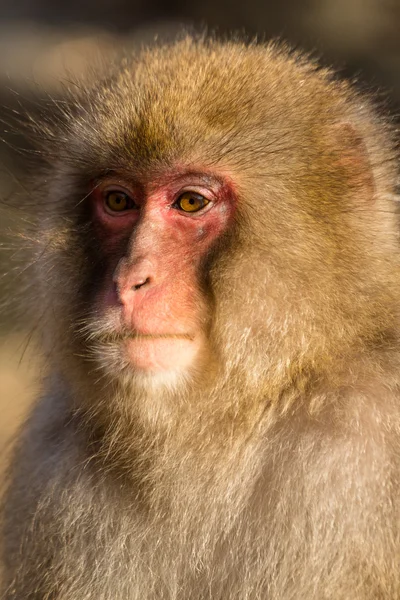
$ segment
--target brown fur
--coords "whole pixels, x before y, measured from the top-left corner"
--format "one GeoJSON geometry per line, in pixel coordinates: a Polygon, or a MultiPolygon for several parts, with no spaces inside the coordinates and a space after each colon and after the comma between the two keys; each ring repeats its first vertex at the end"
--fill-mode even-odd
{"type": "Polygon", "coordinates": [[[78,92],[49,120],[36,126],[45,168],[30,217],[37,223],[31,235],[35,260],[31,270],[33,317],[39,322],[51,372],[43,395],[23,431],[11,472],[4,519],[6,600],[292,600],[372,600],[400,598],[400,465],[399,314],[400,291],[398,228],[393,197],[397,175],[391,130],[352,88],[300,56],[280,47],[184,40],[169,47],[149,50],[112,68],[104,80],[78,92]],[[230,177],[239,199],[234,226],[207,258],[202,284],[212,319],[207,325],[209,348],[193,371],[175,381],[154,381],[133,377],[110,351],[100,364],[94,341],[95,332],[107,329],[107,319],[92,309],[102,258],[85,215],[85,196],[94,177],[114,170],[128,178],[158,178],[166,167],[200,167],[230,177]]]}

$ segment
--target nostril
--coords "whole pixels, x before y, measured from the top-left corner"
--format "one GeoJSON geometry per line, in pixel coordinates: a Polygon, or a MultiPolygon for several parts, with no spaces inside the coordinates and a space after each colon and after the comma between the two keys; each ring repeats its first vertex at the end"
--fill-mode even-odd
{"type": "Polygon", "coordinates": [[[140,281],[139,281],[133,285],[132,284],[132,289],[135,290],[137,290],[146,285],[150,282],[150,278],[148,277],[144,279],[140,281]]]}

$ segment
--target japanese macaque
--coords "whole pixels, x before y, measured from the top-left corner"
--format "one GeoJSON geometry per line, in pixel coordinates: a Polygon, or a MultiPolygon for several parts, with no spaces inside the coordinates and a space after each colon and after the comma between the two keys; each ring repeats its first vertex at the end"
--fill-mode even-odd
{"type": "Polygon", "coordinates": [[[10,470],[3,519],[5,600],[390,600],[400,598],[400,252],[395,194],[397,175],[395,144],[391,127],[354,88],[286,47],[186,39],[170,45],[142,51],[138,57],[124,59],[92,82],[75,86],[54,113],[32,125],[43,167],[25,187],[28,193],[23,221],[29,223],[26,277],[31,291],[24,305],[39,328],[50,371],[41,396],[23,429],[10,470]]]}

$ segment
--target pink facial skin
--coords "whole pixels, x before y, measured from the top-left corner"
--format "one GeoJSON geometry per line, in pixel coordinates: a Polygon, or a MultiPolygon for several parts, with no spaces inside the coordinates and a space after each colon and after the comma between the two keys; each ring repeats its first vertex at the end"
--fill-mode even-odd
{"type": "Polygon", "coordinates": [[[156,372],[185,368],[193,363],[204,342],[204,327],[206,304],[199,287],[198,276],[199,265],[213,244],[229,225],[234,213],[234,195],[231,185],[224,179],[202,172],[193,172],[172,176],[166,176],[149,185],[134,186],[118,178],[101,180],[92,193],[93,217],[100,242],[108,259],[105,287],[101,296],[100,310],[116,312],[121,329],[121,343],[132,367],[137,371],[156,372]],[[185,212],[177,203],[184,192],[194,192],[207,200],[208,204],[196,212],[185,212]],[[128,200],[128,208],[119,212],[110,209],[107,199],[111,191],[124,192],[128,200]],[[116,250],[125,239],[123,256],[116,256],[116,250]]]}

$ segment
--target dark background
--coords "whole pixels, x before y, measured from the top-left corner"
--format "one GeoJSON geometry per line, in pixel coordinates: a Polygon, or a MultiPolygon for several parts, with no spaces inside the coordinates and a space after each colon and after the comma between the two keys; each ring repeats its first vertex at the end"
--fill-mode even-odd
{"type": "MultiPolygon", "coordinates": [[[[356,78],[359,85],[383,98],[394,119],[398,121],[400,110],[400,0],[246,0],[241,2],[224,0],[67,0],[0,0],[0,139],[0,221],[0,272],[5,271],[9,274],[0,279],[0,302],[5,299],[9,307],[14,305],[15,275],[13,257],[19,238],[7,241],[7,234],[13,219],[13,212],[6,209],[8,196],[20,187],[21,174],[24,168],[23,154],[18,153],[18,147],[26,144],[10,121],[10,110],[19,108],[20,100],[25,101],[35,88],[36,99],[45,96],[45,91],[56,97],[63,95],[60,83],[71,73],[81,75],[87,66],[98,59],[99,53],[112,54],[121,43],[134,46],[158,37],[173,38],[184,27],[190,31],[210,31],[221,37],[233,32],[240,35],[265,39],[277,37],[287,40],[292,45],[317,55],[324,64],[332,64],[342,75],[356,78]],[[37,93],[38,88],[43,90],[43,95],[37,93]]],[[[0,331],[0,467],[1,453],[34,394],[37,365],[37,354],[28,340],[33,339],[27,331],[18,334],[10,333],[22,323],[4,310],[0,331]]]]}
{"type": "Polygon", "coordinates": [[[0,67],[4,70],[26,69],[28,76],[29,64],[39,58],[43,59],[47,46],[49,62],[57,43],[69,38],[95,36],[97,32],[106,31],[119,40],[140,34],[149,38],[158,33],[174,32],[182,25],[201,29],[205,27],[222,35],[234,31],[268,38],[278,36],[308,50],[317,50],[328,62],[332,62],[350,73],[361,73],[366,80],[388,87],[396,99],[400,99],[400,0],[248,0],[243,2],[224,0],[95,0],[2,0],[0,4],[1,50],[0,67]]]}

